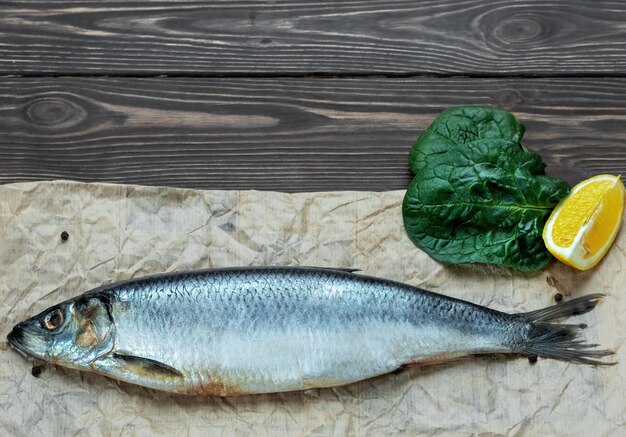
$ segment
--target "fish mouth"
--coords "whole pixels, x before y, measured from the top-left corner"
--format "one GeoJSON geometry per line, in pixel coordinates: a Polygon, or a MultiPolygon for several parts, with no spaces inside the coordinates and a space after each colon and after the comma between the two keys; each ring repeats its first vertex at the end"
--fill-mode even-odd
{"type": "Polygon", "coordinates": [[[13,329],[7,336],[7,340],[11,346],[26,357],[31,359],[32,355],[31,354],[22,343],[24,335],[23,330],[19,329],[19,325],[16,325],[13,329]]]}

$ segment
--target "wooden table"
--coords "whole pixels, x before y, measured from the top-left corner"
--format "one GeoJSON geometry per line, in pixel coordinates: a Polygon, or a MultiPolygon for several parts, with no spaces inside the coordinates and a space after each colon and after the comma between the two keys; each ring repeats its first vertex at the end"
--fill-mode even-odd
{"type": "Polygon", "coordinates": [[[287,191],[404,189],[411,178],[406,159],[413,141],[441,110],[452,105],[495,105],[512,111],[526,126],[525,146],[542,154],[549,172],[572,183],[601,172],[626,174],[626,1],[516,0],[400,1],[152,1],[102,0],[98,2],[22,0],[0,3],[0,183],[59,178],[214,189],[266,189],[287,191]]]}

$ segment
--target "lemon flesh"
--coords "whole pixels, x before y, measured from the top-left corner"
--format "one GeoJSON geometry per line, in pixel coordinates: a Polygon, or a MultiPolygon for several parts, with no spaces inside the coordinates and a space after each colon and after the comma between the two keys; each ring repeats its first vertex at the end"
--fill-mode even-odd
{"type": "Polygon", "coordinates": [[[566,264],[581,270],[586,270],[597,264],[607,252],[614,240],[621,225],[624,203],[624,186],[619,176],[607,175],[598,175],[582,182],[575,186],[567,197],[562,200],[553,211],[544,228],[543,238],[547,248],[555,257],[566,264]]]}

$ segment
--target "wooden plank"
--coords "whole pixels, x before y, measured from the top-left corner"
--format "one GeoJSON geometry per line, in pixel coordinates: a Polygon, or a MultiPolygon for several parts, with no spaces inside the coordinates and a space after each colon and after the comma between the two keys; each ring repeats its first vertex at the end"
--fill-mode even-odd
{"type": "Polygon", "coordinates": [[[569,0],[493,1],[474,0],[424,1],[393,0],[363,1],[206,1],[77,1],[19,0],[0,2],[0,74],[143,74],[307,74],[312,72],[338,74],[412,74],[533,75],[624,74],[626,69],[626,1],[569,0]]]}
{"type": "Polygon", "coordinates": [[[412,143],[442,109],[455,105],[496,105],[512,110],[527,127],[525,145],[542,154],[550,172],[572,183],[601,172],[626,174],[626,79],[449,79],[433,78],[409,79],[208,79],[204,78],[152,79],[112,78],[5,78],[0,81],[0,183],[58,178],[214,189],[252,188],[291,191],[341,190],[384,190],[405,188],[411,179],[406,160],[412,143]]]}

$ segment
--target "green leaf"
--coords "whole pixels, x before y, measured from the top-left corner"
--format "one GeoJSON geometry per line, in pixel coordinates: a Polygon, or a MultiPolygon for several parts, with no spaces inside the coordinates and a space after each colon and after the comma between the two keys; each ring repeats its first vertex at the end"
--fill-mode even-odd
{"type": "Polygon", "coordinates": [[[414,144],[409,157],[410,168],[415,175],[404,197],[403,216],[407,233],[416,245],[437,260],[449,263],[493,263],[524,271],[535,271],[544,267],[552,257],[544,245],[541,235],[546,220],[558,201],[568,193],[570,188],[567,183],[545,174],[545,166],[538,154],[530,152],[520,144],[525,129],[512,114],[499,109],[483,107],[455,107],[440,114],[414,144]]]}

